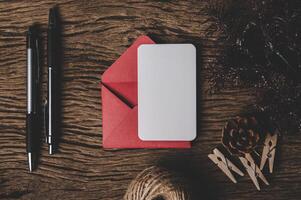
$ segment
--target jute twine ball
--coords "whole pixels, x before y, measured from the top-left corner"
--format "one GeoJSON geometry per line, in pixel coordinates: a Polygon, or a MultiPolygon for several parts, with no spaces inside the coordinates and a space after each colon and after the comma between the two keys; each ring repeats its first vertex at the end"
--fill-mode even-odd
{"type": "Polygon", "coordinates": [[[124,200],[191,200],[187,191],[187,185],[183,179],[174,173],[162,168],[156,167],[150,167],[141,172],[130,184],[124,197],[124,200]]]}

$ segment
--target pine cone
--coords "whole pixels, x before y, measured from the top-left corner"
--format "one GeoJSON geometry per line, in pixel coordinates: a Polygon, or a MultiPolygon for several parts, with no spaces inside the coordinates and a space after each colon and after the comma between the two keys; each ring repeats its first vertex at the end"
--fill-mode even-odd
{"type": "Polygon", "coordinates": [[[228,121],[223,129],[222,134],[222,141],[223,145],[227,148],[232,155],[236,155],[241,156],[247,153],[249,153],[253,151],[258,144],[259,142],[262,131],[261,130],[258,122],[255,117],[237,117],[234,119],[232,119],[228,121]]]}

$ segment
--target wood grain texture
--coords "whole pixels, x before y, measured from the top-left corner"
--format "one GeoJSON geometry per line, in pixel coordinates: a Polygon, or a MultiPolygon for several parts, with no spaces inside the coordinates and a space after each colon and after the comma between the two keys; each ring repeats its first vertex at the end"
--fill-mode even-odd
{"type": "MultiPolygon", "coordinates": [[[[271,186],[264,186],[261,192],[257,191],[248,176],[239,179],[239,184],[232,184],[206,156],[220,142],[222,126],[229,117],[238,114],[245,106],[254,103],[254,92],[251,88],[237,89],[227,89],[213,95],[206,94],[208,86],[208,69],[217,59],[220,45],[217,40],[219,33],[207,35],[208,29],[213,22],[205,13],[206,1],[117,1],[105,0],[77,1],[73,0],[51,1],[21,1],[0,1],[0,199],[87,199],[118,200],[122,198],[130,181],[141,171],[149,166],[158,164],[174,168],[193,180],[193,186],[203,192],[203,197],[214,199],[275,199],[301,199],[301,136],[283,136],[281,142],[281,147],[278,152],[274,174],[268,177],[271,186]],[[122,53],[141,34],[146,34],[159,43],[193,42],[198,48],[200,82],[198,86],[201,97],[198,101],[200,108],[199,130],[197,139],[190,150],[118,150],[106,151],[101,148],[102,134],[102,123],[100,90],[99,86],[100,76],[122,53]],[[59,6],[63,22],[63,45],[64,49],[62,98],[63,104],[63,116],[62,139],[58,154],[49,157],[45,143],[43,146],[38,170],[31,174],[28,173],[25,148],[26,70],[25,32],[30,24],[36,22],[41,25],[45,41],[49,8],[55,4],[59,6]]],[[[44,88],[46,84],[46,65],[44,65],[44,88]]]]}

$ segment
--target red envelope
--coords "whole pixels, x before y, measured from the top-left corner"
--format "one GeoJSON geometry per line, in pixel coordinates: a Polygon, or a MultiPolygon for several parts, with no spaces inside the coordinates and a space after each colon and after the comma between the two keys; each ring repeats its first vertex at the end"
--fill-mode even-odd
{"type": "Polygon", "coordinates": [[[111,66],[111,67],[106,70],[102,76],[101,93],[102,98],[103,122],[103,147],[106,148],[190,148],[192,143],[185,141],[143,141],[138,138],[138,106],[137,83],[137,48],[142,44],[155,44],[148,36],[141,36],[135,41],[133,45],[126,50],[111,66]]]}

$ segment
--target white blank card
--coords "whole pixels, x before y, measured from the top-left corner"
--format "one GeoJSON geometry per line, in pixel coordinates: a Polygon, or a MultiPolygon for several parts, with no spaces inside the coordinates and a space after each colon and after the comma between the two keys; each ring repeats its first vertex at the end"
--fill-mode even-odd
{"type": "Polygon", "coordinates": [[[147,44],[141,45],[138,49],[138,135],[141,140],[150,141],[192,141],[196,136],[196,48],[191,44],[147,44]]]}

